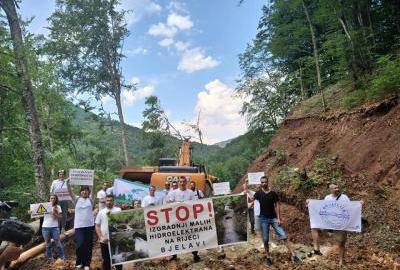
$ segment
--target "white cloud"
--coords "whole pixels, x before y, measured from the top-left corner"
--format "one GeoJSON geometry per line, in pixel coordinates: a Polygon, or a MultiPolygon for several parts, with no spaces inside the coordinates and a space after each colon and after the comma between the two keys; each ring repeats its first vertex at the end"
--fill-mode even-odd
{"type": "Polygon", "coordinates": [[[132,77],[130,81],[131,83],[136,85],[140,83],[140,78],[135,76],[133,77],[132,77]]]}
{"type": "Polygon", "coordinates": [[[162,8],[160,5],[150,0],[122,0],[120,8],[126,10],[131,10],[130,12],[126,14],[126,20],[129,26],[141,20],[143,17],[155,14],[161,12],[162,8]]]}
{"type": "Polygon", "coordinates": [[[207,143],[214,143],[235,137],[242,134],[246,131],[246,123],[244,117],[239,114],[242,107],[243,100],[236,96],[234,96],[234,90],[217,79],[206,84],[204,90],[199,93],[198,92],[196,108],[195,106],[196,115],[193,119],[197,119],[197,113],[201,110],[200,123],[200,129],[202,130],[204,137],[204,141],[207,143]]]}
{"type": "Polygon", "coordinates": [[[179,30],[175,27],[166,25],[166,24],[160,22],[160,23],[153,25],[149,28],[148,33],[149,34],[153,36],[157,36],[166,37],[172,38],[177,32],[179,30]]]}
{"type": "Polygon", "coordinates": [[[183,71],[187,73],[192,73],[192,72],[204,69],[209,69],[219,65],[220,62],[216,60],[210,56],[206,56],[204,52],[201,48],[197,47],[192,49],[186,50],[183,54],[179,64],[177,68],[178,70],[183,71]]]}
{"type": "Polygon", "coordinates": [[[153,94],[155,88],[154,85],[148,84],[150,85],[148,85],[141,87],[134,91],[130,91],[125,89],[122,93],[124,99],[123,103],[127,106],[131,106],[132,104],[138,100],[143,99],[153,94]]]}
{"type": "Polygon", "coordinates": [[[171,46],[174,42],[175,41],[171,38],[166,38],[162,40],[159,43],[160,46],[167,47],[171,46]]]}
{"type": "Polygon", "coordinates": [[[173,0],[172,2],[171,0],[167,6],[167,9],[174,12],[187,13],[187,9],[186,4],[178,1],[173,0]]]}
{"type": "Polygon", "coordinates": [[[172,13],[168,15],[167,21],[167,25],[173,27],[175,27],[181,30],[187,30],[193,27],[193,23],[190,18],[190,16],[182,16],[175,13],[172,13]]]}
{"type": "Polygon", "coordinates": [[[109,102],[113,99],[108,95],[103,96],[101,98],[101,102],[104,104],[109,102]]]}
{"type": "Polygon", "coordinates": [[[140,47],[138,47],[133,49],[129,49],[125,52],[128,54],[132,54],[133,55],[137,54],[141,54],[145,55],[148,54],[148,50],[146,48],[140,47]]]}
{"type": "Polygon", "coordinates": [[[187,49],[188,49],[188,48],[190,45],[190,43],[188,42],[177,41],[174,45],[175,45],[175,48],[179,51],[183,51],[187,49]]]}

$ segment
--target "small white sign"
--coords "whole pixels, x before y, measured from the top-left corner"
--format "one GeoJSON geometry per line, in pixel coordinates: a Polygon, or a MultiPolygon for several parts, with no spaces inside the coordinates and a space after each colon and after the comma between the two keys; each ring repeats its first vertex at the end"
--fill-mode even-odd
{"type": "Polygon", "coordinates": [[[51,202],[48,202],[44,203],[30,204],[31,218],[35,218],[44,216],[44,215],[52,212],[52,204],[51,202]]]}
{"type": "Polygon", "coordinates": [[[70,169],[69,173],[70,181],[71,185],[82,185],[93,186],[94,172],[94,170],[84,169],[70,169]]]}
{"type": "Polygon", "coordinates": [[[255,184],[256,185],[260,184],[260,180],[262,176],[265,176],[265,173],[263,172],[251,172],[253,173],[248,173],[248,184],[251,185],[255,184]]]}
{"type": "Polygon", "coordinates": [[[222,182],[218,183],[213,183],[213,194],[216,195],[221,195],[230,194],[231,190],[230,191],[230,186],[229,182],[222,182]]]}
{"type": "Polygon", "coordinates": [[[72,201],[72,199],[68,191],[67,187],[62,187],[64,188],[60,188],[54,191],[55,195],[57,195],[59,201],[72,201]]]}

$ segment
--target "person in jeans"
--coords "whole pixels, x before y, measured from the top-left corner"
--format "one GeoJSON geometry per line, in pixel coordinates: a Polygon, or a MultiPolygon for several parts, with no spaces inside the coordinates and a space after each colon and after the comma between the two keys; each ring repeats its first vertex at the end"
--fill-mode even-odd
{"type": "MultiPolygon", "coordinates": [[[[75,206],[75,218],[74,222],[75,236],[76,266],[78,269],[82,268],[83,266],[84,270],[89,270],[92,256],[93,240],[94,222],[93,209],[95,198],[96,193],[94,191],[89,198],[90,192],[89,186],[80,186],[80,196],[76,197],[71,188],[70,184],[68,179],[67,184],[68,190],[71,197],[75,206]]],[[[95,180],[93,183],[93,187],[95,187],[95,180]]]]}
{"type": "Polygon", "coordinates": [[[294,263],[300,262],[300,259],[296,255],[293,250],[291,242],[287,238],[285,232],[281,226],[281,221],[279,203],[279,198],[277,194],[273,191],[269,189],[267,176],[263,176],[261,179],[261,188],[255,193],[253,197],[250,197],[250,201],[258,200],[260,204],[260,222],[261,228],[264,247],[267,257],[264,263],[269,266],[271,266],[273,262],[272,261],[269,250],[269,229],[271,225],[278,236],[280,240],[284,242],[285,245],[291,254],[291,258],[294,263]]]}
{"type": "Polygon", "coordinates": [[[57,255],[60,260],[65,260],[64,250],[60,240],[60,236],[59,221],[62,217],[62,210],[58,203],[58,197],[54,194],[49,195],[49,200],[52,204],[53,208],[51,213],[47,213],[44,215],[42,227],[42,235],[44,240],[46,244],[46,252],[48,262],[53,262],[52,245],[51,239],[53,239],[56,246],[57,255]]]}
{"type": "MultiPolygon", "coordinates": [[[[50,193],[52,194],[56,194],[56,195],[64,190],[66,191],[67,189],[65,175],[65,171],[63,170],[59,170],[58,173],[58,179],[54,180],[53,181],[50,188],[50,193]]],[[[64,200],[64,198],[60,197],[58,203],[61,208],[62,217],[59,221],[60,234],[63,230],[66,236],[67,235],[68,235],[66,228],[67,217],[68,211],[68,200],[64,200]]]]}
{"type": "MultiPolygon", "coordinates": [[[[114,195],[106,195],[105,202],[106,208],[100,210],[96,217],[95,224],[95,228],[100,244],[103,261],[103,270],[111,270],[111,265],[109,249],[108,244],[109,239],[108,230],[108,218],[107,216],[111,213],[120,212],[121,208],[114,206],[114,195]]],[[[122,270],[124,266],[120,265],[115,265],[116,270],[122,270]]]]}

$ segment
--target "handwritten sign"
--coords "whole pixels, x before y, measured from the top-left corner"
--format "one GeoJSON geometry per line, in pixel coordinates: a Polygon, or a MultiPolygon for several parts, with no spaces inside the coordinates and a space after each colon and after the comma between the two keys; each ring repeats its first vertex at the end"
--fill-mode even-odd
{"type": "Polygon", "coordinates": [[[334,230],[339,230],[361,232],[361,201],[354,201],[318,200],[310,200],[308,204],[311,228],[329,229],[334,230]]]}
{"type": "Polygon", "coordinates": [[[71,186],[72,185],[85,185],[92,186],[93,184],[94,174],[94,170],[84,169],[70,169],[69,173],[71,186]]]}
{"type": "Polygon", "coordinates": [[[263,172],[250,172],[252,173],[248,173],[248,184],[250,185],[254,184],[256,185],[260,184],[260,180],[262,176],[265,176],[265,173],[263,172]]]}
{"type": "Polygon", "coordinates": [[[231,193],[230,186],[229,182],[222,182],[218,183],[213,183],[213,194],[216,195],[223,195],[231,193]]]}
{"type": "Polygon", "coordinates": [[[56,194],[54,195],[57,195],[59,201],[72,201],[72,199],[68,191],[67,187],[63,187],[63,188],[56,189],[54,193],[56,194]]]}
{"type": "Polygon", "coordinates": [[[30,206],[31,218],[35,218],[44,216],[44,215],[52,212],[52,206],[51,202],[47,202],[45,203],[31,204],[30,206]]]}

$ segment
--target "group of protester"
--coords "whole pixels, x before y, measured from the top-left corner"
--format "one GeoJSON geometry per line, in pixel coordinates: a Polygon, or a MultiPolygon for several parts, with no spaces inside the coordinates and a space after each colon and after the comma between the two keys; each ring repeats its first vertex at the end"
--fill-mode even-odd
{"type": "MultiPolygon", "coordinates": [[[[90,269],[93,246],[93,235],[95,231],[100,244],[104,270],[111,269],[110,254],[108,246],[109,241],[107,215],[121,211],[121,208],[115,206],[112,189],[107,187],[107,182],[103,183],[100,191],[91,193],[89,186],[81,186],[77,197],[72,190],[69,180],[64,178],[65,171],[61,170],[58,173],[58,179],[52,182],[49,199],[53,207],[53,212],[44,215],[42,226],[42,234],[46,244],[46,254],[49,261],[53,261],[52,248],[52,238],[55,244],[58,258],[65,260],[64,250],[60,240],[60,232],[67,234],[66,225],[68,209],[68,200],[59,201],[56,194],[66,188],[71,200],[75,207],[72,211],[75,215],[74,219],[76,263],[76,268],[90,269]],[[99,202],[97,215],[94,219],[94,209],[96,196],[99,202]]],[[[295,264],[301,261],[295,253],[291,243],[281,225],[281,217],[278,194],[270,189],[267,176],[262,176],[260,187],[255,191],[249,190],[247,184],[243,184],[243,194],[247,195],[248,208],[251,227],[251,233],[255,234],[255,229],[260,229],[266,256],[264,263],[269,266],[273,264],[269,250],[269,231],[271,226],[283,242],[291,254],[291,259],[295,264]]],[[[146,207],[184,201],[200,199],[205,197],[202,191],[197,189],[195,181],[190,181],[190,188],[187,188],[187,180],[185,176],[181,176],[178,181],[166,181],[163,196],[156,196],[156,186],[150,185],[149,194],[143,198],[140,205],[136,200],[135,208],[146,207]]],[[[331,194],[326,196],[324,200],[340,200],[349,201],[348,197],[341,193],[337,185],[331,183],[330,188],[331,194]]],[[[339,241],[339,263],[343,265],[346,237],[346,232],[339,230],[336,234],[339,241]]],[[[312,255],[322,255],[319,248],[319,230],[312,229],[314,248],[312,255]]],[[[193,251],[193,259],[196,263],[201,260],[198,251],[193,251]]],[[[176,260],[178,255],[173,255],[170,260],[176,260]]],[[[117,265],[116,269],[121,270],[123,265],[117,265]]]]}
{"type": "MultiPolygon", "coordinates": [[[[243,194],[247,194],[248,210],[252,233],[255,233],[254,228],[256,227],[260,228],[266,256],[264,263],[269,266],[273,265],[269,250],[269,235],[270,227],[272,227],[280,240],[284,243],[291,255],[291,260],[295,263],[299,263],[300,259],[295,253],[293,249],[292,244],[287,238],[287,236],[281,225],[282,221],[281,218],[279,198],[276,192],[269,187],[268,178],[264,176],[260,178],[261,185],[255,192],[248,189],[247,182],[243,186],[243,194]]],[[[346,231],[337,230],[332,232],[339,248],[339,265],[344,265],[345,245],[347,237],[346,231]]],[[[347,202],[351,200],[344,194],[340,190],[339,185],[331,183],[329,186],[330,194],[326,195],[324,200],[335,201],[343,201],[347,202]]],[[[316,228],[311,228],[311,233],[313,241],[313,251],[308,254],[309,256],[318,255],[322,255],[320,250],[319,237],[321,230],[316,228]]],[[[361,205],[363,205],[365,201],[361,201],[361,205]]],[[[307,199],[307,204],[310,202],[307,199]]]]}
{"type": "MultiPolygon", "coordinates": [[[[63,233],[68,236],[67,225],[67,217],[68,211],[74,214],[76,268],[86,270],[90,268],[93,246],[93,235],[95,231],[100,244],[103,261],[103,270],[111,269],[111,264],[108,245],[109,240],[107,214],[121,211],[121,208],[114,205],[113,188],[109,188],[107,182],[102,183],[102,188],[96,193],[91,191],[89,186],[80,186],[79,196],[75,195],[72,189],[68,177],[66,180],[64,170],[58,171],[58,178],[52,182],[49,199],[53,207],[53,211],[44,215],[42,226],[42,235],[46,243],[46,254],[49,262],[53,261],[52,240],[54,241],[57,251],[58,259],[65,260],[64,250],[59,237],[63,233]],[[70,197],[65,200],[59,200],[57,194],[66,189],[70,197]],[[98,212],[95,219],[94,207],[96,197],[99,201],[98,208],[98,212]],[[74,206],[74,210],[68,210],[68,203],[70,199],[74,206]]],[[[187,188],[187,177],[181,176],[178,181],[166,182],[163,196],[159,197],[155,196],[156,187],[152,185],[149,189],[149,194],[142,199],[141,204],[137,201],[133,202],[134,208],[151,206],[204,198],[203,192],[197,189],[194,181],[190,181],[190,189],[187,188]]],[[[193,256],[195,262],[200,261],[197,251],[194,251],[193,256]]],[[[121,270],[123,265],[117,265],[116,269],[121,270]]],[[[174,255],[170,260],[176,260],[178,256],[174,255]]],[[[93,185],[95,188],[95,179],[93,185]]]]}

